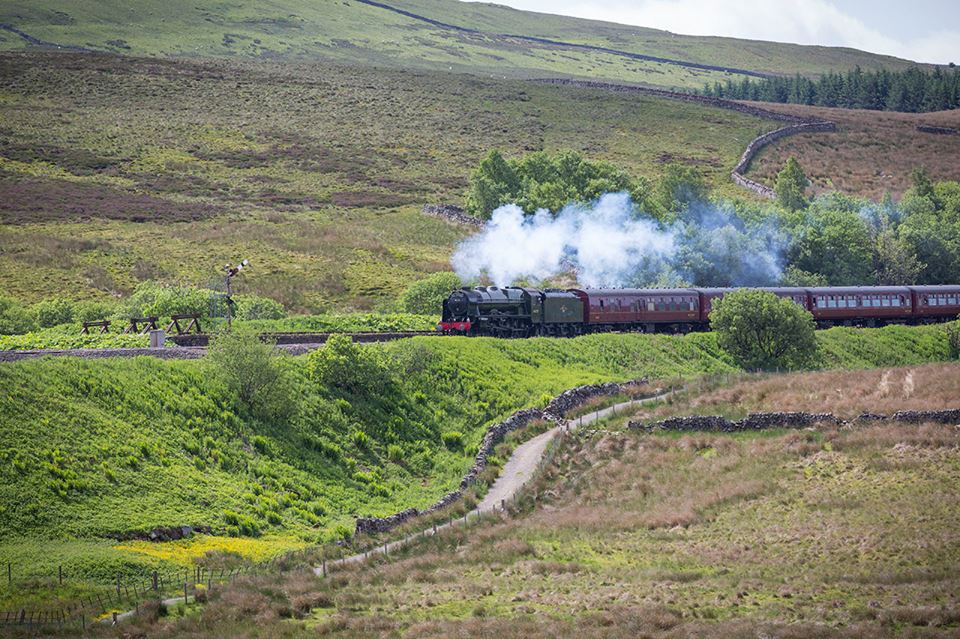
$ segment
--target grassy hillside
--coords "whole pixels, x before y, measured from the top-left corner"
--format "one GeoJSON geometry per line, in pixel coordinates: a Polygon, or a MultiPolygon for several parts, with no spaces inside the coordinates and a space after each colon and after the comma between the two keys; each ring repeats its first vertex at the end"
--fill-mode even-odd
{"type": "MultiPolygon", "coordinates": [[[[960,558],[955,536],[960,520],[960,431],[948,424],[883,424],[734,433],[645,433],[625,429],[628,414],[562,438],[549,464],[509,515],[449,530],[361,564],[335,569],[326,580],[304,572],[267,575],[215,593],[196,619],[143,617],[131,631],[157,637],[202,635],[372,637],[484,637],[529,638],[571,636],[599,639],[641,636],[654,639],[684,637],[955,637],[960,617],[956,599],[960,558]],[[256,631],[247,632],[249,615],[261,620],[256,631]]],[[[960,406],[960,397],[943,398],[942,389],[960,384],[960,366],[953,364],[889,370],[750,377],[705,393],[697,412],[735,414],[743,396],[753,405],[778,410],[781,399],[797,410],[822,411],[825,387],[844,394],[843,411],[914,409],[960,406]],[[913,388],[899,386],[907,377],[917,382],[913,388]]],[[[693,392],[660,409],[680,409],[699,398],[693,392]]]]}
{"type": "Polygon", "coordinates": [[[293,310],[321,311],[334,306],[367,308],[394,296],[424,273],[447,269],[450,252],[467,231],[419,214],[425,202],[462,202],[469,172],[492,147],[514,156],[530,151],[571,149],[619,164],[637,175],[658,176],[668,161],[696,164],[713,184],[734,192],[727,174],[750,139],[778,123],[723,110],[653,98],[473,77],[316,64],[167,61],[71,54],[3,54],[0,63],[0,289],[27,302],[62,294],[77,299],[110,297],[131,291],[140,280],[159,279],[208,285],[225,262],[248,257],[253,265],[237,283],[282,302],[293,310]]]}
{"type": "Polygon", "coordinates": [[[367,64],[489,73],[513,77],[578,76],[673,87],[700,88],[704,83],[731,77],[723,73],[679,65],[633,59],[615,51],[771,73],[821,73],[830,69],[869,68],[904,68],[909,62],[848,49],[804,46],[730,39],[675,36],[663,31],[519,11],[493,5],[442,0],[399,0],[393,3],[280,1],[267,3],[243,2],[214,5],[179,0],[139,2],[135,7],[119,2],[45,0],[7,3],[0,10],[0,22],[22,32],[0,31],[0,49],[20,49],[40,42],[136,55],[263,57],[338,60],[367,64]],[[510,37],[525,36],[602,47],[613,52],[574,48],[510,37]]]}
{"type": "MultiPolygon", "coordinates": [[[[569,340],[543,339],[510,341],[481,338],[418,338],[382,345],[318,351],[309,356],[287,359],[286,410],[265,415],[244,409],[211,375],[207,363],[195,361],[49,359],[0,366],[0,385],[7,390],[0,398],[0,561],[12,561],[20,575],[51,575],[62,562],[73,578],[106,576],[170,563],[185,565],[207,550],[230,550],[252,558],[344,535],[357,515],[384,515],[406,507],[425,507],[458,483],[487,424],[517,408],[538,404],[562,390],[579,384],[646,375],[652,378],[689,377],[736,370],[718,349],[712,333],[683,336],[598,335],[569,340]],[[111,542],[104,535],[181,524],[212,526],[217,535],[165,546],[111,542]],[[443,433],[462,432],[463,449],[440,440],[443,433]]],[[[819,334],[825,348],[817,362],[824,367],[907,365],[947,358],[942,327],[890,328],[856,331],[833,330],[819,334]]]]}

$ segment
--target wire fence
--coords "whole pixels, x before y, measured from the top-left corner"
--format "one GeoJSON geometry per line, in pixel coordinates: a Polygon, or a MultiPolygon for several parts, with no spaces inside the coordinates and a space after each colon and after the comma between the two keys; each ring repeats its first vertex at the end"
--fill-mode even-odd
{"type": "MultiPolygon", "coordinates": [[[[194,569],[155,571],[148,574],[128,575],[118,574],[109,584],[84,579],[73,582],[89,590],[85,593],[38,608],[25,606],[10,610],[0,610],[0,627],[20,627],[25,629],[74,628],[85,629],[88,625],[104,621],[112,622],[131,613],[138,614],[142,606],[148,602],[158,600],[173,605],[180,599],[186,604],[200,592],[207,592],[215,586],[227,584],[239,577],[257,574],[261,571],[254,567],[212,569],[197,565],[194,569]]],[[[7,563],[7,587],[13,592],[19,587],[25,587],[27,583],[14,581],[12,563],[7,563]]],[[[57,586],[70,585],[70,580],[65,578],[61,567],[50,583],[57,586]]],[[[30,577],[29,584],[38,583],[37,577],[30,577]]]]}

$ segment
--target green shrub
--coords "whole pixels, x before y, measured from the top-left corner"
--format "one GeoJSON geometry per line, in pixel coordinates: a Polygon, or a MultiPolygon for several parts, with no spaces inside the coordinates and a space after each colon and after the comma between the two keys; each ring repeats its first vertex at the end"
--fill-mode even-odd
{"type": "Polygon", "coordinates": [[[277,301],[267,298],[251,295],[244,294],[232,296],[237,305],[235,320],[278,320],[286,317],[286,309],[277,301]]]}
{"type": "Polygon", "coordinates": [[[441,433],[441,440],[443,444],[447,449],[456,451],[458,450],[462,450],[464,445],[464,438],[463,433],[456,431],[450,431],[441,433]]]}
{"type": "Polygon", "coordinates": [[[251,442],[254,448],[258,453],[266,455],[270,452],[270,444],[268,439],[263,436],[257,435],[252,438],[251,442]]]}
{"type": "Polygon", "coordinates": [[[34,330],[36,326],[35,322],[29,311],[12,298],[0,295],[0,335],[20,335],[34,330]]]}
{"type": "Polygon", "coordinates": [[[404,458],[404,452],[403,448],[399,445],[395,444],[389,444],[387,448],[387,456],[390,461],[397,463],[401,462],[404,458]]]}
{"type": "Polygon", "coordinates": [[[60,298],[48,300],[40,302],[33,307],[33,311],[36,317],[37,325],[43,328],[48,328],[72,322],[74,318],[74,306],[70,301],[60,298]]]}
{"type": "Polygon", "coordinates": [[[278,359],[278,353],[274,345],[265,343],[252,333],[237,330],[229,333],[218,333],[211,341],[205,363],[215,378],[220,380],[235,396],[242,406],[257,416],[266,419],[279,419],[287,417],[292,409],[289,381],[278,359]]]}
{"type": "Polygon", "coordinates": [[[120,304],[118,311],[124,317],[146,317],[150,316],[167,317],[176,314],[199,314],[206,317],[210,307],[210,291],[190,287],[166,285],[150,281],[146,281],[138,285],[132,294],[120,304]]]}
{"type": "Polygon", "coordinates": [[[354,445],[359,449],[364,450],[368,449],[370,442],[370,438],[365,432],[358,430],[352,432],[351,436],[351,440],[354,445]]]}
{"type": "Polygon", "coordinates": [[[960,358],[960,321],[955,321],[947,324],[945,328],[947,334],[948,346],[951,359],[955,359],[960,358]]]}

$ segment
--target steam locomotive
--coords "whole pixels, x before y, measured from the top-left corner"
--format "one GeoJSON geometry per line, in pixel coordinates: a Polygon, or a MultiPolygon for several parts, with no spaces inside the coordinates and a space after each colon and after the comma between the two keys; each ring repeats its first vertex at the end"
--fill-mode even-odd
{"type": "MultiPolygon", "coordinates": [[[[502,337],[571,336],[588,333],[621,331],[682,333],[708,329],[712,302],[737,288],[628,289],[546,289],[489,286],[454,290],[443,303],[442,318],[437,330],[447,334],[482,335],[502,337]]],[[[824,328],[837,325],[874,327],[893,323],[908,324],[929,323],[954,319],[960,314],[960,285],[909,286],[782,288],[760,288],[783,298],[789,299],[811,312],[818,326],[824,328]]]]}

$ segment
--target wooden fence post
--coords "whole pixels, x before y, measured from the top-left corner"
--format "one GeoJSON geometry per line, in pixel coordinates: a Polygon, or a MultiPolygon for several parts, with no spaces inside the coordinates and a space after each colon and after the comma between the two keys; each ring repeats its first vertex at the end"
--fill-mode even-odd
{"type": "Polygon", "coordinates": [[[158,589],[158,571],[154,570],[152,576],[152,590],[156,592],[158,589]]]}
{"type": "Polygon", "coordinates": [[[62,565],[58,565],[58,575],[59,585],[63,585],[63,574],[62,565]]]}
{"type": "Polygon", "coordinates": [[[326,559],[322,559],[322,575],[325,579],[327,576],[327,564],[326,559]]]}
{"type": "Polygon", "coordinates": [[[120,598],[121,594],[121,577],[120,573],[118,573],[116,579],[116,591],[118,599],[120,598]]]}
{"type": "Polygon", "coordinates": [[[184,604],[187,605],[188,601],[188,581],[185,577],[184,584],[184,604]]]}

